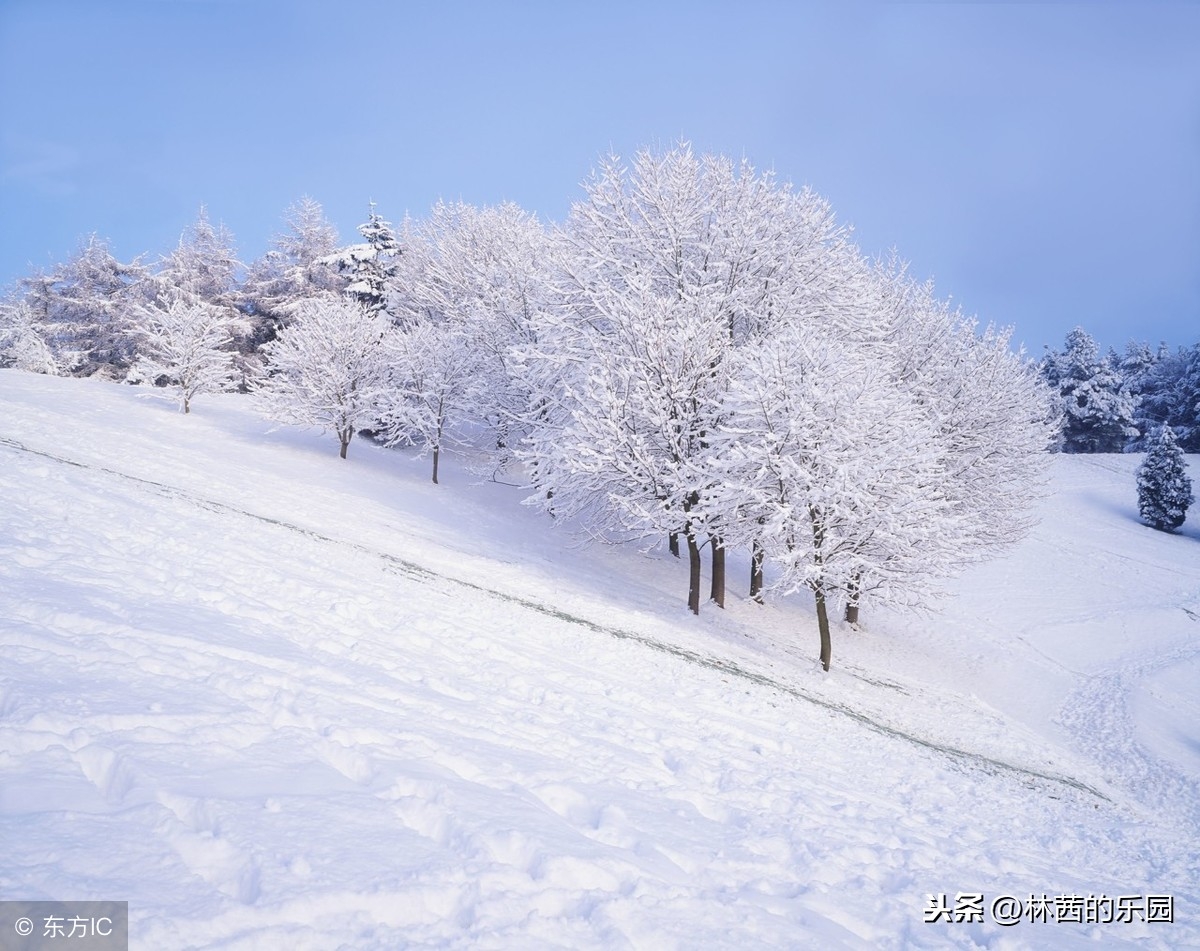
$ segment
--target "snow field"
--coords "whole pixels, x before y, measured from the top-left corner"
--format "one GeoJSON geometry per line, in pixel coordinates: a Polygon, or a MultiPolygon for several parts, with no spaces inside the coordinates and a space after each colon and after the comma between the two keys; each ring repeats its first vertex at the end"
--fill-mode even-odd
{"type": "Polygon", "coordinates": [[[356,442],[343,463],[330,440],[273,432],[238,397],[203,399],[186,419],[124,387],[0,373],[0,893],[6,897],[129,899],[133,948],[617,947],[1181,947],[1198,943],[1196,643],[1196,537],[1167,538],[1122,519],[1124,459],[1060,459],[1043,526],[1014,556],[969,571],[939,618],[869,617],[866,631],[836,630],[832,674],[816,671],[813,620],[802,603],[708,609],[697,624],[683,612],[680,568],[665,558],[575,548],[501,486],[426,485],[425,463],[356,442]],[[1175,925],[923,924],[926,892],[1175,894],[1175,925]]]}

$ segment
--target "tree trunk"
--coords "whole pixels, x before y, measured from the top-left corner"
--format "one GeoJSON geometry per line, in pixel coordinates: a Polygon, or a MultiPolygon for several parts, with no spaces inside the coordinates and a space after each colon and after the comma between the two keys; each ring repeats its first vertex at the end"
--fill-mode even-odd
{"type": "Polygon", "coordinates": [[[711,539],[712,547],[712,571],[710,593],[710,599],[721,608],[725,608],[726,572],[726,551],[721,538],[714,535],[711,539]]]}
{"type": "Polygon", "coordinates": [[[688,604],[689,610],[694,614],[699,615],[700,609],[701,555],[692,521],[688,513],[699,503],[699,495],[696,491],[686,497],[683,506],[685,521],[683,528],[688,551],[689,565],[689,581],[688,604]]]}
{"type": "Polygon", "coordinates": [[[820,639],[820,659],[823,670],[829,671],[831,656],[831,641],[828,614],[823,581],[824,547],[825,529],[822,512],[810,504],[809,511],[813,535],[813,562],[819,572],[810,584],[815,597],[820,639]]]}
{"type": "Polygon", "coordinates": [[[818,584],[813,587],[815,598],[820,640],[820,659],[823,670],[827,672],[830,668],[831,654],[831,639],[827,607],[823,586],[818,584]]]}
{"type": "Polygon", "coordinates": [[[750,598],[759,603],[763,603],[762,591],[763,587],[763,568],[765,553],[761,540],[755,539],[752,544],[752,549],[750,583],[750,598]]]}
{"type": "Polygon", "coordinates": [[[340,459],[346,459],[348,449],[352,436],[353,431],[350,429],[339,432],[340,446],[340,459]]]}
{"type": "Polygon", "coordinates": [[[688,605],[690,611],[699,616],[700,610],[701,557],[695,534],[689,525],[686,530],[685,534],[689,560],[689,582],[688,605]]]}
{"type": "Polygon", "coordinates": [[[852,578],[849,587],[848,598],[845,610],[844,620],[848,623],[853,624],[857,624],[859,620],[859,608],[860,576],[856,573],[852,578]]]}
{"type": "Polygon", "coordinates": [[[680,558],[679,535],[677,532],[671,532],[668,539],[669,545],[669,552],[675,557],[680,558]]]}
{"type": "Polygon", "coordinates": [[[438,485],[438,472],[440,456],[440,443],[444,424],[443,403],[441,400],[438,406],[438,417],[436,431],[436,437],[433,450],[432,471],[432,482],[438,485]]]}

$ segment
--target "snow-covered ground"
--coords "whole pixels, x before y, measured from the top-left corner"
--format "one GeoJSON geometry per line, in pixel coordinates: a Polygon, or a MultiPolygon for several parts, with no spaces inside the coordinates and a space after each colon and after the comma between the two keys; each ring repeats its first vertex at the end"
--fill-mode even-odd
{"type": "MultiPolygon", "coordinates": [[[[819,671],[812,607],[801,599],[686,614],[684,568],[664,553],[584,547],[519,502],[521,492],[444,465],[442,486],[429,484],[426,460],[356,442],[343,462],[331,437],[269,429],[244,397],[201,398],[186,417],[129,387],[0,371],[0,898],[129,900],[132,948],[601,948],[1200,947],[1200,536],[1195,517],[1174,537],[1137,523],[1132,457],[1057,457],[1040,527],[1018,548],[961,576],[938,612],[924,618],[864,612],[865,630],[835,629],[833,671],[819,671]],[[994,900],[1043,896],[1085,901],[1084,923],[995,922],[994,900]],[[1172,896],[1174,921],[1094,923],[1120,899],[1138,909],[1152,896],[1172,896]],[[931,894],[966,909],[958,893],[982,894],[983,921],[924,921],[931,894]]],[[[733,584],[744,586],[745,562],[732,561],[733,584]]]]}

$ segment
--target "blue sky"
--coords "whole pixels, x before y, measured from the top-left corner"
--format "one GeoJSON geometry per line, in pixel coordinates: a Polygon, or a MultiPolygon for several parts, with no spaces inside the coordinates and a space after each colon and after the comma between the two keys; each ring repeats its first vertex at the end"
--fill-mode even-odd
{"type": "Polygon", "coordinates": [[[203,205],[232,231],[243,261],[265,252],[287,206],[306,193],[320,202],[348,243],[373,199],[386,218],[421,217],[439,197],[485,205],[511,199],[548,221],[561,221],[599,155],[690,140],[696,149],[742,157],[827,197],[869,254],[895,250],[980,321],[1009,325],[1033,353],[1081,323],[1106,346],[1135,339],[1190,344],[1200,335],[1200,3],[904,4],[769,2],[424,2],[236,0],[0,0],[0,286],[68,257],[89,232],[105,237],[121,259],[166,254],[203,205]]]}

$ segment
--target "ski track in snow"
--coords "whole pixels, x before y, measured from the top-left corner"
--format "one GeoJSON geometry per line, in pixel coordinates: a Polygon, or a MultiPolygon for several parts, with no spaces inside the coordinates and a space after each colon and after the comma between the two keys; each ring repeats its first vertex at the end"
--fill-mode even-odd
{"type": "Polygon", "coordinates": [[[1200,645],[1194,644],[1116,670],[1094,675],[1086,679],[1065,702],[1059,718],[1071,730],[1079,745],[1097,761],[1106,763],[1113,774],[1110,780],[1126,789],[1138,790],[1138,800],[1144,808],[1179,823],[1182,833],[1200,844],[1200,782],[1150,752],[1138,741],[1127,699],[1134,694],[1134,687],[1152,673],[1200,657],[1200,645]]]}
{"type": "Polygon", "coordinates": [[[134,948],[669,947],[1178,947],[1199,942],[1196,782],[1140,744],[1124,697],[1148,675],[1196,656],[1194,644],[1084,677],[1063,703],[1059,720],[1110,786],[954,747],[854,705],[859,696],[922,703],[921,685],[862,668],[853,691],[810,687],[777,656],[768,673],[749,651],[727,657],[588,618],[585,606],[501,591],[484,582],[219,499],[34,445],[32,433],[3,438],[0,590],[4,666],[0,668],[0,890],[5,896],[129,898],[134,948]],[[922,925],[926,892],[1176,894],[1176,926],[922,925]]]}

